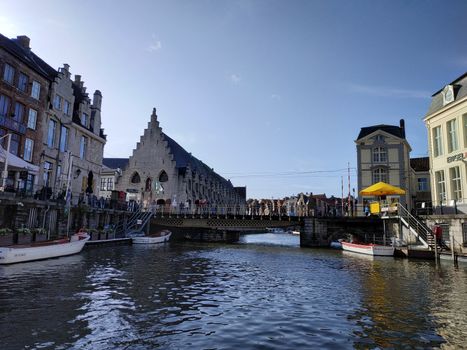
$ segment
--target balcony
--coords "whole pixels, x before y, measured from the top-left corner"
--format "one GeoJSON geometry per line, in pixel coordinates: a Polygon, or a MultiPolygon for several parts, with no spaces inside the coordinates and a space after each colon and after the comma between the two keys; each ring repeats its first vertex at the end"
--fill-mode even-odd
{"type": "Polygon", "coordinates": [[[16,121],[8,117],[0,115],[0,126],[2,126],[14,131],[20,134],[25,134],[27,129],[26,125],[16,121]]]}

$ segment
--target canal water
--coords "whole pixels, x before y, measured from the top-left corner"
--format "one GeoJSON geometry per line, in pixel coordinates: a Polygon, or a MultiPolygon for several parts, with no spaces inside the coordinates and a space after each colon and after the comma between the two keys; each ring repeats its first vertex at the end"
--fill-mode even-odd
{"type": "Polygon", "coordinates": [[[243,236],[238,244],[171,243],[157,246],[123,246],[86,248],[80,255],[51,260],[0,267],[0,346],[1,350],[18,349],[300,349],[437,348],[461,348],[466,346],[467,324],[467,266],[454,267],[449,261],[436,266],[434,262],[365,257],[331,250],[300,248],[298,236],[286,234],[252,234],[243,236]]]}

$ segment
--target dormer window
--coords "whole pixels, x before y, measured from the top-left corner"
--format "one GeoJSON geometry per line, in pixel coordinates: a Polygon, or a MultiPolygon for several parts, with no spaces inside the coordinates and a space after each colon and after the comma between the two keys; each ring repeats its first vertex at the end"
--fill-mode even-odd
{"type": "Polygon", "coordinates": [[[443,99],[443,106],[444,106],[449,103],[454,101],[454,90],[452,85],[448,85],[443,89],[442,93],[443,99]]]}
{"type": "Polygon", "coordinates": [[[82,113],[81,121],[81,125],[85,127],[88,127],[88,123],[89,117],[87,113],[82,113]]]}

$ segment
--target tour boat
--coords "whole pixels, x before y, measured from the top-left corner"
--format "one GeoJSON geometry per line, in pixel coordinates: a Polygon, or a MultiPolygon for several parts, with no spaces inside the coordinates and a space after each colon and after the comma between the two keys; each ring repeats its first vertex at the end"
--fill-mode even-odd
{"type": "Polygon", "coordinates": [[[341,242],[343,250],[358,253],[375,256],[394,256],[394,247],[374,244],[362,244],[345,242],[341,242]]]}
{"type": "Polygon", "coordinates": [[[154,244],[163,243],[169,241],[171,235],[171,231],[167,230],[162,230],[160,232],[146,236],[136,236],[136,235],[132,237],[132,243],[135,244],[154,244]]]}
{"type": "Polygon", "coordinates": [[[60,239],[34,243],[28,244],[15,245],[6,247],[0,247],[0,264],[9,264],[60,257],[75,254],[80,252],[90,237],[86,232],[80,232],[73,235],[69,238],[60,239]]]}

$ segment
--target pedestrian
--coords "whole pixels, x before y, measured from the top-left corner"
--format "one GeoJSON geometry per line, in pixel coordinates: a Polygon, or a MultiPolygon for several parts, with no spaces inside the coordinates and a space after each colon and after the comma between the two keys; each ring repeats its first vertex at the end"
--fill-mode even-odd
{"type": "Polygon", "coordinates": [[[436,222],[434,227],[433,228],[433,232],[436,240],[436,244],[441,247],[442,247],[442,227],[436,222]]]}

